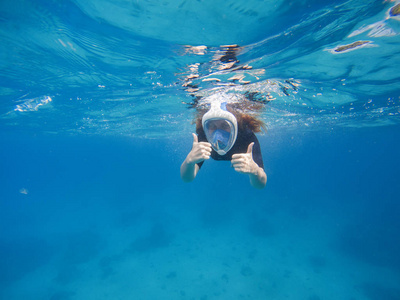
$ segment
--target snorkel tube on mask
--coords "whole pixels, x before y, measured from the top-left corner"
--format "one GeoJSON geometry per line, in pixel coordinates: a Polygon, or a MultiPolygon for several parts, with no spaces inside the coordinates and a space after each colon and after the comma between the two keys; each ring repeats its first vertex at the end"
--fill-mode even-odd
{"type": "Polygon", "coordinates": [[[211,145],[214,150],[220,155],[225,155],[233,146],[236,140],[237,136],[237,121],[235,117],[232,113],[228,112],[226,108],[226,102],[218,102],[211,103],[211,109],[203,116],[202,120],[202,124],[206,137],[208,141],[211,145]]]}

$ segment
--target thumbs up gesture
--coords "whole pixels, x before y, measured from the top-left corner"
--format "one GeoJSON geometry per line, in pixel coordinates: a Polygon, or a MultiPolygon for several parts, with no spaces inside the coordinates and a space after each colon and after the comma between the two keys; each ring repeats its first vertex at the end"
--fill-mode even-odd
{"type": "Polygon", "coordinates": [[[190,164],[195,164],[201,162],[210,158],[211,152],[211,144],[207,142],[198,142],[198,138],[197,135],[193,133],[193,143],[192,148],[186,159],[186,161],[190,164]]]}
{"type": "Polygon", "coordinates": [[[257,175],[257,174],[259,167],[253,160],[252,151],[254,144],[254,142],[253,142],[249,144],[249,145],[246,153],[234,154],[231,161],[232,166],[237,172],[245,174],[250,174],[257,175]]]}

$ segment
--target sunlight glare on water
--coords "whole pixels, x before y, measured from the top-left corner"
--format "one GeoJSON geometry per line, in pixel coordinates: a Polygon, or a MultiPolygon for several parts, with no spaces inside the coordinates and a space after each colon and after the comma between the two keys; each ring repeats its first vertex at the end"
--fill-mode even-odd
{"type": "Polygon", "coordinates": [[[195,1],[148,2],[95,0],[66,2],[18,0],[14,2],[4,1],[0,6],[2,27],[0,33],[3,42],[0,51],[1,56],[0,89],[1,93],[0,122],[5,128],[28,128],[45,132],[63,131],[73,133],[115,134],[153,137],[190,132],[193,110],[188,109],[195,96],[205,97],[224,90],[230,93],[250,93],[267,102],[262,117],[269,127],[279,126],[312,128],[316,125],[328,128],[338,126],[358,127],[397,124],[399,119],[399,65],[400,20],[396,8],[398,1],[359,1],[355,0],[326,2],[282,1],[221,1],[211,4],[195,1]],[[215,58],[224,54],[224,44],[238,45],[237,62],[232,68],[221,68],[215,58]],[[192,76],[190,84],[196,86],[196,93],[188,92],[186,76],[192,76]]]}

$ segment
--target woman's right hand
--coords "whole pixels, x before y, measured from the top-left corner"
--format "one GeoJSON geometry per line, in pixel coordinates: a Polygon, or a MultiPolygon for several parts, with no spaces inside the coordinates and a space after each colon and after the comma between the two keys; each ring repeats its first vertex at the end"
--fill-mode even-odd
{"type": "Polygon", "coordinates": [[[200,163],[201,162],[210,158],[212,149],[210,143],[206,142],[198,142],[198,138],[196,134],[192,133],[193,137],[193,143],[192,148],[186,159],[187,163],[192,164],[200,163]]]}

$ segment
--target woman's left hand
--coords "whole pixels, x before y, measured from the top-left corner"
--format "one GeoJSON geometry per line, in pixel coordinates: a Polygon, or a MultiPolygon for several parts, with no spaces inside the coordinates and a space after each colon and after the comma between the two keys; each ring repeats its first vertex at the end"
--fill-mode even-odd
{"type": "Polygon", "coordinates": [[[252,155],[252,151],[254,143],[255,142],[253,142],[249,144],[249,145],[246,153],[234,154],[232,156],[232,161],[231,159],[232,166],[235,170],[236,171],[240,173],[247,174],[257,175],[258,173],[259,167],[254,161],[252,155]]]}

